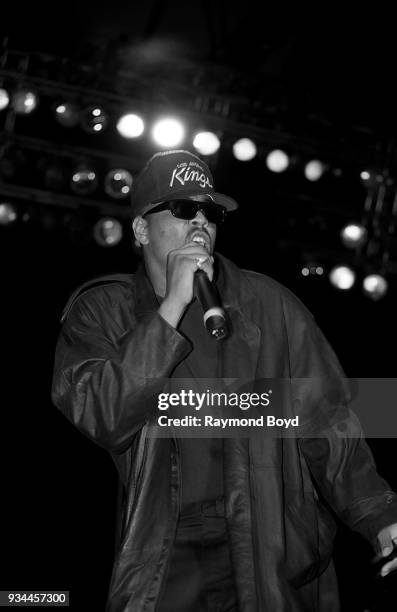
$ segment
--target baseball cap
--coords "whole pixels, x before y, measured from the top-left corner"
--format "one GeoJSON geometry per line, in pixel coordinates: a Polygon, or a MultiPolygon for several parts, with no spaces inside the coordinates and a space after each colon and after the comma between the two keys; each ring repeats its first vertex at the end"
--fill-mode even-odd
{"type": "Polygon", "coordinates": [[[193,153],[185,150],[169,150],[155,153],[148,161],[134,182],[131,193],[133,217],[144,214],[161,202],[178,199],[183,199],[198,195],[207,195],[216,204],[222,205],[229,211],[235,210],[238,206],[237,202],[231,198],[215,191],[213,178],[211,172],[206,163],[193,153]]]}

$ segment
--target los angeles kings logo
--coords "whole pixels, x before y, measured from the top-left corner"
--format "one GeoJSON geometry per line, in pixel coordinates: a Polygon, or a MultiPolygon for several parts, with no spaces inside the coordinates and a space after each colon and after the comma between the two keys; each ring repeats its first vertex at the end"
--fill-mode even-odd
{"type": "Polygon", "coordinates": [[[171,179],[169,184],[172,188],[177,180],[181,186],[191,183],[197,183],[200,187],[204,189],[207,187],[213,188],[209,178],[200,165],[196,162],[184,162],[179,164],[173,169],[171,179]]]}

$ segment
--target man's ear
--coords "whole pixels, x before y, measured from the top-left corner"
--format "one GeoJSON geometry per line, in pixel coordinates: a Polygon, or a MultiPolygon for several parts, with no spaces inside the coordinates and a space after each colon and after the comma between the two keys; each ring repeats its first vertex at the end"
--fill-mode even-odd
{"type": "Polygon", "coordinates": [[[134,218],[132,224],[132,228],[136,239],[140,245],[146,245],[149,243],[148,228],[148,224],[146,218],[145,220],[142,216],[138,216],[134,218]]]}

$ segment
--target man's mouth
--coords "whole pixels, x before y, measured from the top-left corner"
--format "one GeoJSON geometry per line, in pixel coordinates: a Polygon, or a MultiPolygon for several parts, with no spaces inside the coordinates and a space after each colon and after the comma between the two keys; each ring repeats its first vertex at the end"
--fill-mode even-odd
{"type": "Polygon", "coordinates": [[[191,236],[190,240],[202,246],[209,252],[210,252],[210,241],[209,237],[205,234],[201,232],[196,232],[191,236]]]}

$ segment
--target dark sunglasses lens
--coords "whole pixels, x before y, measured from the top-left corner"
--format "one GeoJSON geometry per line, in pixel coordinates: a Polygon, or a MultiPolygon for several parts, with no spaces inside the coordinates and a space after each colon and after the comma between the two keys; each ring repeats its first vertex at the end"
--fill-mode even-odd
{"type": "Polygon", "coordinates": [[[189,200],[176,200],[170,203],[170,209],[173,215],[179,219],[190,220],[194,218],[196,214],[198,209],[197,202],[189,200]]]}
{"type": "Polygon", "coordinates": [[[200,207],[207,219],[211,223],[218,224],[222,223],[225,217],[225,210],[222,206],[214,204],[209,204],[203,203],[200,207]]]}
{"type": "Polygon", "coordinates": [[[186,220],[190,220],[194,218],[200,209],[210,223],[221,224],[225,216],[225,211],[224,207],[215,204],[188,200],[175,200],[169,205],[173,215],[178,218],[186,220]]]}

